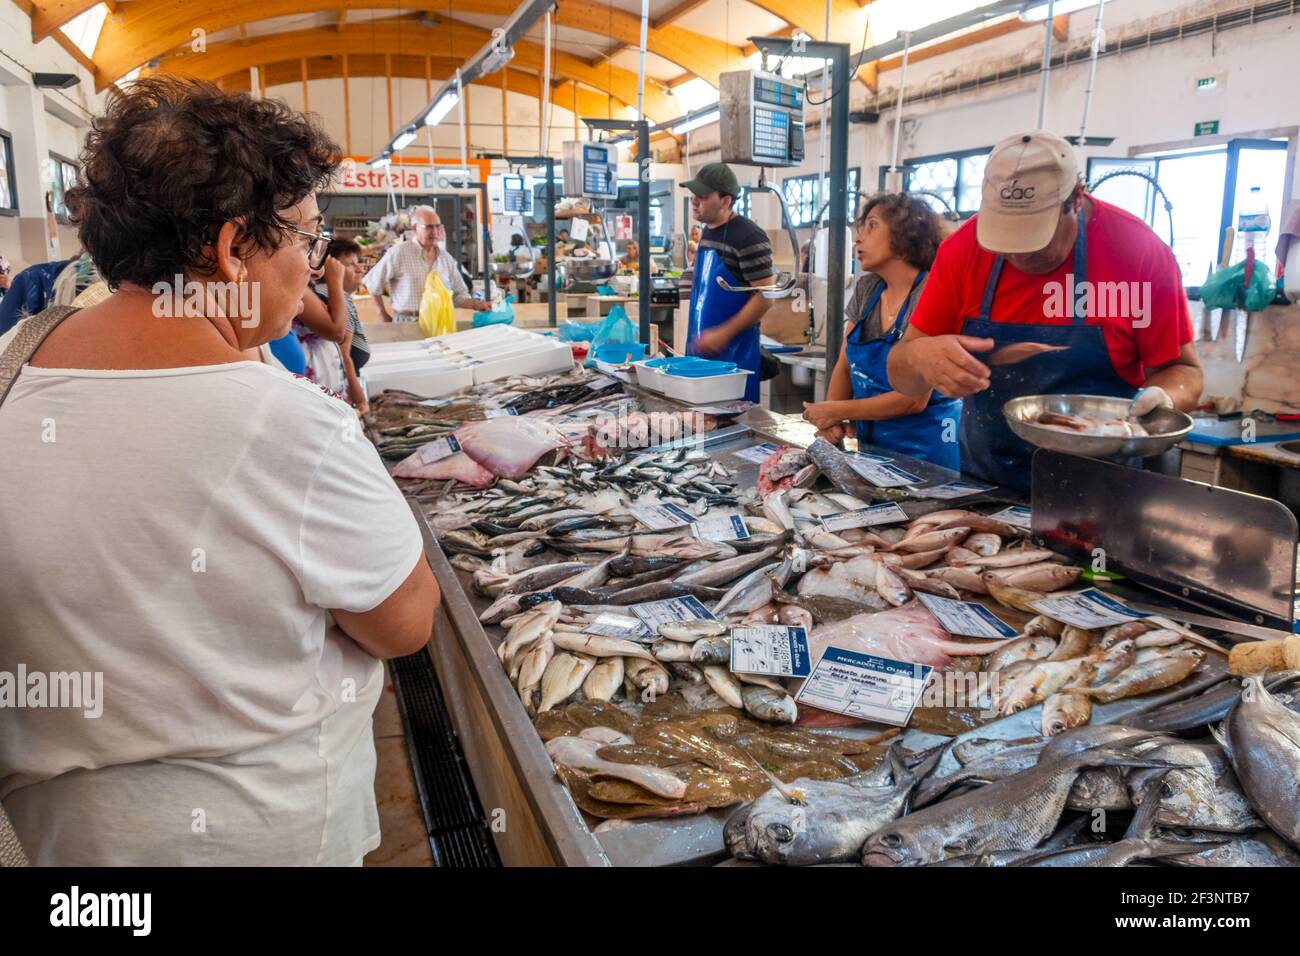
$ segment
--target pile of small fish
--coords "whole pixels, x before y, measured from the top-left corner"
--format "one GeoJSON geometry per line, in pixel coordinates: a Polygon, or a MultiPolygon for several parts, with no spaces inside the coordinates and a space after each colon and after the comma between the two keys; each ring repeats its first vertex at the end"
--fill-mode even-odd
{"type": "MultiPolygon", "coordinates": [[[[461,452],[426,465],[408,433],[388,437],[407,457],[396,473],[407,473],[445,552],[489,603],[478,616],[498,641],[497,656],[543,736],[558,772],[585,811],[605,819],[676,815],[755,800],[744,827],[728,827],[733,852],[773,862],[824,862],[822,850],[791,849],[781,815],[825,798],[838,822],[851,806],[869,807],[834,856],[859,851],[869,835],[915,806],[943,806],[961,797],[949,792],[989,781],[974,770],[939,789],[930,781],[944,753],[876,749],[869,759],[845,760],[847,743],[806,729],[858,722],[796,704],[797,681],[731,671],[730,629],[735,625],[782,624],[806,628],[813,662],[831,645],[948,670],[982,669],[1000,678],[986,707],[1007,715],[1042,704],[1041,732],[1054,743],[1084,731],[1092,706],[1177,685],[1201,667],[1208,642],[1175,623],[1153,618],[1100,632],[1084,631],[1036,614],[1031,603],[1073,584],[1081,572],[1053,552],[1030,543],[1026,530],[973,510],[948,507],[893,526],[828,531],[823,518],[912,495],[863,483],[840,450],[819,439],[806,450],[779,448],[761,467],[756,488],[742,488],[734,472],[696,445],[648,451],[636,446],[673,427],[656,415],[687,425],[678,413],[642,412],[629,403],[603,440],[583,408],[610,407],[608,386],[580,374],[548,378],[546,402],[527,398],[527,379],[458,399],[524,411],[455,424],[461,452]],[[916,598],[917,591],[1000,606],[1020,632],[1006,641],[954,638],[916,598]],[[711,617],[644,625],[629,607],[686,596],[697,600],[711,617]],[[811,772],[754,754],[777,741],[810,749],[806,736],[827,740],[811,772]],[[701,745],[699,721],[736,730],[748,743],[724,754],[701,745]],[[743,523],[747,536],[703,537],[684,522],[720,514],[743,523]],[[683,524],[665,529],[646,524],[646,511],[678,507],[683,524]]],[[[1110,748],[1073,759],[1058,779],[1071,781],[1096,766],[1158,769],[1149,756],[1110,748]]],[[[442,427],[397,397],[379,407],[390,428],[442,427]]]]}
{"type": "Polygon", "coordinates": [[[880,766],[833,782],[807,779],[775,783],[765,794],[734,812],[724,830],[727,849],[737,859],[787,865],[863,862],[867,866],[1122,866],[1145,860],[1180,866],[1300,866],[1300,693],[1292,692],[1299,674],[1227,680],[1196,697],[1154,709],[1129,726],[1113,724],[1075,729],[1055,738],[995,739],[967,738],[938,752],[905,754],[895,745],[880,766]],[[1118,839],[1094,832],[1096,822],[1114,817],[1130,820],[1118,839]],[[948,749],[960,768],[938,776],[935,767],[948,749]]]}

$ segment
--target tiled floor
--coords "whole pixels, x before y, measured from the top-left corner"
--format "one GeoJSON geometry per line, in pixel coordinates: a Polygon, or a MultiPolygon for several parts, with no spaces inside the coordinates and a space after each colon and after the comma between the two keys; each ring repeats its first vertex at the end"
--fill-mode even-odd
{"type": "Polygon", "coordinates": [[[382,837],[382,844],[365,857],[365,866],[432,866],[433,860],[407,750],[407,745],[391,679],[386,684],[374,716],[374,728],[377,757],[376,792],[382,837]]]}

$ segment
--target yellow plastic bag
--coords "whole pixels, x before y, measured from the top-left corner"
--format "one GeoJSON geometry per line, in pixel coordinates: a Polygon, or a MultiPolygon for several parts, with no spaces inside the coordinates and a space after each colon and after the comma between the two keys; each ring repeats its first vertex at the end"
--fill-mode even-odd
{"type": "Polygon", "coordinates": [[[456,332],[453,298],[436,269],[432,269],[427,276],[418,315],[418,324],[426,338],[456,332]]]}

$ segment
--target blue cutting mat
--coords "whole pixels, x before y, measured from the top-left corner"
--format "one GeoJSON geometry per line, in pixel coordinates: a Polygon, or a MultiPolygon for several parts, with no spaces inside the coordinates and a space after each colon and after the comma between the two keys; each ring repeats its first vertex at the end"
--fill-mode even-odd
{"type": "MultiPolygon", "coordinates": [[[[1247,444],[1243,437],[1243,418],[1218,419],[1214,418],[1197,418],[1192,430],[1187,436],[1187,441],[1219,447],[1247,444]]],[[[1254,439],[1253,443],[1286,441],[1300,438],[1300,424],[1292,422],[1283,422],[1256,420],[1254,439]]]]}

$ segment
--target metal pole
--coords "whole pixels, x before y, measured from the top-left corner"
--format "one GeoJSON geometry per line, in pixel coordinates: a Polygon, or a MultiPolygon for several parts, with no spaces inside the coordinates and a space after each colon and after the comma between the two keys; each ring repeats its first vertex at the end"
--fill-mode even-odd
{"type": "Polygon", "coordinates": [[[546,244],[548,268],[548,321],[551,328],[557,328],[557,304],[558,291],[556,286],[555,234],[554,159],[548,156],[544,158],[546,177],[545,197],[546,207],[546,244]]]}
{"type": "Polygon", "coordinates": [[[890,173],[896,172],[900,142],[901,130],[902,106],[906,80],[906,75],[910,50],[911,32],[904,32],[903,37],[904,47],[900,78],[895,108],[896,112],[892,156],[890,168],[890,173]]]}
{"type": "Polygon", "coordinates": [[[649,0],[642,0],[641,8],[637,101],[638,120],[644,120],[643,99],[645,80],[645,67],[647,44],[649,5],[649,0]]]}
{"type": "Polygon", "coordinates": [[[849,112],[849,86],[850,80],[848,44],[823,44],[832,61],[831,108],[830,215],[827,272],[827,292],[825,380],[828,388],[840,352],[844,320],[844,260],[846,249],[849,112]]]}
{"type": "Polygon", "coordinates": [[[1098,58],[1102,42],[1102,23],[1105,0],[1099,0],[1090,55],[1090,68],[1080,129],[1078,146],[1081,150],[1085,145],[1085,139],[1091,101],[1094,89],[1098,58]]]}
{"type": "Polygon", "coordinates": [[[636,124],[638,151],[638,221],[637,230],[639,250],[638,265],[639,272],[638,283],[639,340],[647,346],[647,354],[654,354],[650,337],[650,302],[651,294],[650,257],[649,190],[650,166],[651,162],[649,124],[645,119],[640,119],[636,124]]]}
{"type": "Polygon", "coordinates": [[[1045,24],[1044,49],[1041,70],[1036,129],[1043,129],[1045,123],[1046,101],[1049,84],[1051,61],[1051,52],[1054,23],[1053,16],[1055,0],[1048,0],[1045,24]]]}

